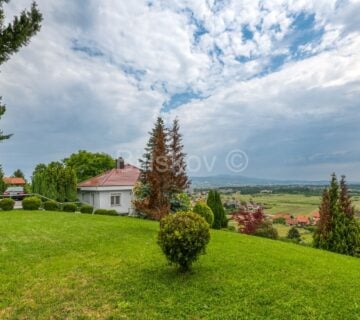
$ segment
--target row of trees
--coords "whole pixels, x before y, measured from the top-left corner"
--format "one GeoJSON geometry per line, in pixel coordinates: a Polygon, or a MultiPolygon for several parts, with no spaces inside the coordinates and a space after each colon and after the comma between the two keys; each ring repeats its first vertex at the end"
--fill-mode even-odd
{"type": "Polygon", "coordinates": [[[323,249],[335,252],[354,256],[358,256],[360,253],[360,227],[355,216],[355,209],[352,203],[348,188],[346,182],[345,176],[341,176],[340,185],[334,172],[331,180],[330,187],[325,189],[323,193],[321,206],[319,211],[320,215],[320,219],[318,227],[314,235],[314,246],[323,249]]]}
{"type": "Polygon", "coordinates": [[[137,186],[136,191],[137,200],[134,203],[136,208],[150,217],[159,220],[170,212],[172,203],[177,201],[172,201],[189,186],[189,180],[186,173],[185,153],[183,151],[182,137],[180,133],[179,119],[175,119],[171,128],[166,127],[162,118],[158,117],[154,127],[149,134],[150,136],[142,159],[140,159],[141,167],[141,183],[137,186]]]}

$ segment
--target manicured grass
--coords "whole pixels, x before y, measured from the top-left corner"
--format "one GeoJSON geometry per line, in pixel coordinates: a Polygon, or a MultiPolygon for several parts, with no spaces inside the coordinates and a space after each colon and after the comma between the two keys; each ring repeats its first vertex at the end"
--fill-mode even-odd
{"type": "Polygon", "coordinates": [[[360,309],[360,259],[352,258],[296,245],[223,231],[213,231],[207,255],[202,257],[190,274],[179,274],[173,267],[168,266],[156,243],[158,223],[131,218],[46,212],[15,212],[0,212],[0,318],[5,319],[313,319],[359,319],[360,309]]]}

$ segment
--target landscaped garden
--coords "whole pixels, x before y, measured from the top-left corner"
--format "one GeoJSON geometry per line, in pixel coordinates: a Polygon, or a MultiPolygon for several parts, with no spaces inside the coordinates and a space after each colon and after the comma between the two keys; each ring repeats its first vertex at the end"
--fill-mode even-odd
{"type": "Polygon", "coordinates": [[[43,211],[10,211],[0,213],[0,319],[7,319],[176,319],[357,319],[360,312],[360,259],[288,243],[223,231],[213,230],[206,254],[194,264],[191,272],[182,274],[173,266],[169,266],[157,243],[158,222],[131,218],[43,211]]]}

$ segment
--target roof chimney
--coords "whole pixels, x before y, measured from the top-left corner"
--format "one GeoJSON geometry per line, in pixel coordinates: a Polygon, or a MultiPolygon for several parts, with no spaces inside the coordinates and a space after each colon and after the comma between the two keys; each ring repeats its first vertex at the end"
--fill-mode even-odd
{"type": "Polygon", "coordinates": [[[119,157],[116,161],[116,169],[124,169],[125,167],[125,162],[123,158],[121,157],[119,157]]]}

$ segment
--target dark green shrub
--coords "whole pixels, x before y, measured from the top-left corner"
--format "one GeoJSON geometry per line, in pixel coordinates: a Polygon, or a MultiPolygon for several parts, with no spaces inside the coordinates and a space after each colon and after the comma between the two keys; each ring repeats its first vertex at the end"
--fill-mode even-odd
{"type": "Polygon", "coordinates": [[[80,211],[81,213],[92,214],[94,209],[92,206],[88,205],[83,205],[80,209],[80,211]]]}
{"type": "Polygon", "coordinates": [[[158,243],[169,262],[179,265],[181,271],[185,271],[189,270],[193,262],[197,260],[200,254],[205,254],[205,249],[210,239],[210,233],[209,224],[200,216],[192,212],[177,212],[179,213],[169,215],[163,218],[160,222],[160,230],[158,236],[158,243]]]}
{"type": "Polygon", "coordinates": [[[43,202],[43,208],[47,211],[54,211],[59,210],[59,205],[56,201],[50,200],[43,202]]]}
{"type": "Polygon", "coordinates": [[[227,227],[228,222],[226,217],[224,208],[222,204],[219,192],[215,190],[210,190],[208,194],[207,203],[207,204],[211,209],[214,215],[214,221],[212,227],[215,229],[219,229],[223,227],[227,227]]]}
{"type": "Polygon", "coordinates": [[[285,218],[281,217],[277,218],[273,220],[273,224],[281,224],[285,225],[286,223],[286,222],[285,218]]]}
{"type": "Polygon", "coordinates": [[[293,227],[290,229],[289,230],[287,236],[287,238],[292,240],[296,242],[300,242],[301,241],[301,237],[300,233],[297,228],[293,227]]]}
{"type": "Polygon", "coordinates": [[[117,211],[115,210],[114,210],[99,209],[95,210],[94,214],[101,215],[106,215],[117,216],[119,215],[117,211]]]}
{"type": "Polygon", "coordinates": [[[31,196],[33,197],[28,197],[22,200],[22,206],[24,210],[39,210],[40,206],[41,206],[41,202],[40,198],[39,198],[35,196],[31,196]]]}
{"type": "Polygon", "coordinates": [[[66,212],[76,212],[77,208],[77,205],[73,203],[65,203],[63,206],[63,211],[66,212]]]}
{"type": "Polygon", "coordinates": [[[99,215],[107,215],[108,210],[104,209],[96,209],[94,212],[94,214],[99,215]]]}
{"type": "Polygon", "coordinates": [[[278,239],[278,234],[277,230],[273,227],[271,222],[269,221],[264,221],[256,230],[254,233],[255,236],[263,237],[273,239],[275,240],[278,239]]]}
{"type": "Polygon", "coordinates": [[[0,209],[4,210],[5,211],[10,211],[14,209],[15,202],[14,200],[9,198],[5,198],[0,201],[0,209]]]}
{"type": "Polygon", "coordinates": [[[117,216],[120,214],[115,210],[107,210],[107,215],[117,216]]]}
{"type": "Polygon", "coordinates": [[[201,201],[200,201],[196,203],[192,211],[201,216],[207,221],[210,226],[211,227],[214,221],[214,215],[211,209],[205,202],[201,201]]]}

